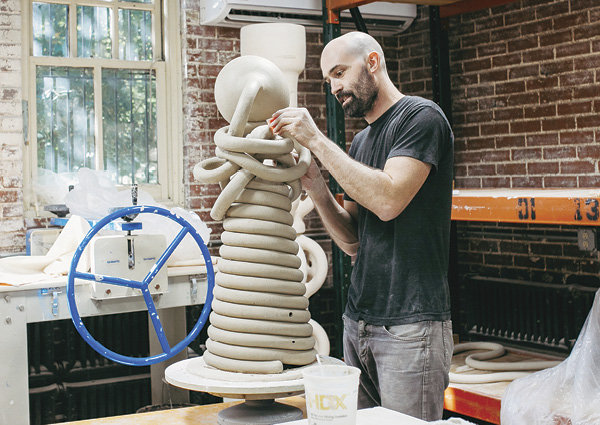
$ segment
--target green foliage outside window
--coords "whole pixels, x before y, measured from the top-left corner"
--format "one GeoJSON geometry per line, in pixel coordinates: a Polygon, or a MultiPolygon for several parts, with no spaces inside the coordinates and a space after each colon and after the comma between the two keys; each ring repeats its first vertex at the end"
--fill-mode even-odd
{"type": "Polygon", "coordinates": [[[77,6],[77,41],[78,47],[77,51],[78,57],[101,58],[112,58],[111,22],[111,14],[109,8],[82,6],[77,6]]]}
{"type": "Polygon", "coordinates": [[[111,70],[104,71],[102,79],[104,151],[104,167],[112,174],[115,181],[121,184],[144,183],[157,183],[157,149],[155,79],[153,74],[146,71],[124,70],[111,70]]]}
{"type": "Polygon", "coordinates": [[[94,155],[95,151],[93,71],[87,68],[49,67],[38,66],[36,74],[37,126],[37,148],[38,166],[58,173],[76,171],[82,167],[94,168],[94,155]]]}
{"type": "Polygon", "coordinates": [[[33,3],[32,7],[33,19],[33,56],[44,56],[67,57],[69,54],[68,37],[68,6],[59,4],[33,3]]]}
{"type": "MultiPolygon", "coordinates": [[[[37,155],[38,167],[59,173],[74,172],[83,167],[95,169],[97,164],[96,152],[101,152],[100,165],[113,176],[115,183],[122,184],[142,183],[158,184],[158,162],[156,120],[156,76],[153,70],[98,67],[91,62],[89,66],[67,64],[63,66],[36,65],[37,155]],[[102,141],[98,141],[95,129],[97,113],[101,114],[102,141]],[[101,93],[95,92],[94,78],[101,80],[101,93]],[[101,110],[95,111],[95,100],[101,100],[101,110]],[[102,143],[102,149],[97,149],[95,142],[102,143]]],[[[114,17],[112,8],[76,5],[76,23],[69,23],[69,5],[35,2],[32,6],[32,52],[34,57],[49,57],[103,59],[117,59],[112,36],[112,30],[118,18],[118,59],[126,61],[150,61],[154,60],[153,43],[153,11],[121,8],[114,17]],[[69,48],[69,30],[76,31],[76,53],[69,48]]],[[[136,3],[152,3],[152,0],[137,0],[136,3]]]]}

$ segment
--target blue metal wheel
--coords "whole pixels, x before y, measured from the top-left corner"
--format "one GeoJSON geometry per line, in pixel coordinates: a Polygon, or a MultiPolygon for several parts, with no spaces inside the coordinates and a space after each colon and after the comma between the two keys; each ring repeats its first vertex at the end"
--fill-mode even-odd
{"type": "MultiPolygon", "coordinates": [[[[166,209],[152,206],[133,206],[121,209],[110,214],[102,219],[91,228],[76,250],[72,260],[68,276],[67,289],[67,301],[72,320],[78,332],[87,343],[98,353],[118,363],[134,366],[145,366],[159,363],[176,355],[191,343],[199,334],[206,322],[210,313],[213,296],[214,280],[214,271],[210,255],[204,242],[194,227],[184,219],[166,209]],[[132,288],[140,290],[148,310],[149,315],[163,352],[153,356],[140,358],[121,355],[105,347],[93,338],[82,322],[75,300],[75,279],[94,281],[132,288]],[[133,216],[144,213],[157,214],[166,217],[180,224],[182,228],[142,281],[138,281],[77,271],[77,267],[82,254],[91,240],[100,230],[113,221],[126,216],[133,216]],[[187,234],[192,236],[201,250],[206,266],[208,284],[205,303],[198,320],[188,335],[181,341],[174,346],[170,347],[149,289],[149,285],[187,234]]],[[[124,230],[135,230],[134,223],[124,223],[124,230]]]]}

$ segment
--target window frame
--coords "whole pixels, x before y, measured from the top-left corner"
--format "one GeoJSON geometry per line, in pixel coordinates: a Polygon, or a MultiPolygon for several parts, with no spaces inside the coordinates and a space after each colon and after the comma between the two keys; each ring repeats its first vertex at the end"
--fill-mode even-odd
{"type": "MultiPolygon", "coordinates": [[[[22,0],[23,56],[24,77],[23,81],[24,145],[23,165],[24,171],[24,199],[25,217],[48,217],[52,215],[43,209],[33,189],[37,181],[37,135],[36,70],[38,66],[81,67],[94,69],[94,92],[95,168],[103,170],[102,86],[102,69],[123,69],[152,70],[156,75],[156,123],[158,180],[157,184],[139,184],[140,188],[150,193],[156,201],[168,205],[183,205],[183,150],[181,44],[180,36],[179,5],[177,0],[155,0],[153,4],[111,0],[22,0]],[[37,2],[52,4],[65,4],[69,6],[68,38],[69,42],[69,57],[33,56],[32,4],[37,2]],[[113,59],[76,57],[77,53],[77,6],[87,6],[113,8],[114,24],[111,28],[113,59]],[[118,10],[123,8],[131,10],[153,10],[152,31],[153,60],[128,60],[118,59],[118,10]]],[[[117,185],[119,190],[127,189],[127,185],[117,185]]]]}

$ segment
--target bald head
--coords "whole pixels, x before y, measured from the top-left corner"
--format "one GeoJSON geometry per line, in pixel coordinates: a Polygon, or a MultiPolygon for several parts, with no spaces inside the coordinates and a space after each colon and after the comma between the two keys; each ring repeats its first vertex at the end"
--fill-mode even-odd
{"type": "Polygon", "coordinates": [[[347,33],[339,37],[334,39],[327,44],[323,50],[322,56],[330,55],[334,52],[341,52],[355,58],[367,60],[368,56],[373,52],[376,52],[380,58],[380,68],[385,71],[385,62],[383,50],[378,42],[371,36],[365,33],[356,31],[347,33]]]}
{"type": "Polygon", "coordinates": [[[323,50],[321,58],[321,68],[325,82],[329,84],[331,92],[341,104],[346,114],[351,117],[363,117],[370,123],[400,98],[401,94],[392,82],[387,72],[382,48],[374,38],[362,32],[350,32],[333,40],[327,44],[323,50]]]}

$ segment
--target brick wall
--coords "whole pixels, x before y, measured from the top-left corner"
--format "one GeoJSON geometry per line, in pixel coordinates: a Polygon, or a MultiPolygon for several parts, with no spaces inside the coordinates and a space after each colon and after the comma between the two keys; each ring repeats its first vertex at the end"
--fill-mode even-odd
{"type": "MultiPolygon", "coordinates": [[[[523,0],[507,5],[450,18],[448,24],[449,30],[454,127],[456,139],[456,187],[461,188],[508,188],[593,187],[599,184],[600,132],[600,80],[597,68],[600,63],[600,6],[592,1],[571,0],[547,1],[523,0]]],[[[600,286],[596,275],[599,269],[598,253],[579,252],[573,235],[576,229],[563,226],[522,226],[476,223],[460,223],[460,273],[475,272],[494,277],[502,276],[556,283],[579,283],[600,286]],[[539,237],[546,232],[552,237],[539,237]]],[[[192,104],[186,103],[189,130],[186,136],[186,156],[189,169],[201,159],[213,155],[212,135],[217,128],[225,124],[219,117],[212,99],[212,88],[219,69],[228,61],[239,54],[239,30],[199,27],[197,8],[192,8],[187,15],[186,95],[192,104]]],[[[419,6],[418,17],[408,31],[394,37],[377,37],[384,49],[390,75],[403,93],[431,98],[431,62],[430,57],[428,7],[419,6]]],[[[322,43],[320,34],[308,33],[307,62],[299,83],[299,105],[307,105],[320,128],[325,129],[324,95],[319,60],[322,43]]],[[[190,207],[198,209],[209,222],[208,212],[219,189],[200,185],[188,175],[187,187],[190,207]]],[[[308,233],[319,240],[329,252],[329,240],[325,235],[318,217],[314,213],[308,216],[308,233]]],[[[346,137],[348,145],[354,134],[364,126],[363,120],[346,120],[346,137]]],[[[211,223],[217,236],[220,232],[219,224],[211,223]]]]}
{"type": "MultiPolygon", "coordinates": [[[[600,5],[594,0],[522,0],[511,4],[451,18],[449,24],[454,125],[456,137],[456,184],[458,188],[501,187],[509,188],[594,187],[599,185],[600,107],[600,5]]],[[[494,276],[506,273],[528,279],[567,283],[575,281],[598,286],[598,255],[574,250],[573,228],[556,226],[512,226],[473,223],[460,225],[461,272],[474,271],[494,276]],[[540,253],[540,243],[522,243],[533,234],[545,231],[563,236],[544,240],[550,251],[540,253]],[[498,237],[503,232],[511,236],[498,237]]],[[[192,169],[197,162],[214,155],[213,133],[225,123],[219,116],[214,103],[213,88],[215,78],[222,66],[239,54],[239,30],[200,26],[198,0],[185,1],[182,13],[184,48],[184,146],[186,207],[198,211],[214,230],[215,237],[220,234],[220,225],[211,221],[208,213],[219,191],[216,186],[193,182],[192,169]]],[[[24,248],[21,92],[20,2],[13,0],[3,0],[0,4],[0,71],[0,159],[0,253],[21,252],[24,248]]],[[[388,67],[393,79],[404,93],[431,98],[428,8],[420,5],[418,17],[409,30],[395,37],[378,37],[385,50],[388,67]]],[[[309,33],[306,68],[299,80],[299,104],[308,105],[320,128],[325,129],[325,110],[319,63],[322,39],[319,33],[309,33]]],[[[329,243],[316,214],[308,216],[308,231],[327,248],[329,243]]],[[[347,120],[347,143],[364,124],[361,120],[347,120]]]]}
{"type": "MultiPolygon", "coordinates": [[[[599,163],[600,155],[600,64],[600,2],[574,0],[548,1],[524,0],[507,5],[451,18],[449,22],[454,128],[456,139],[456,187],[461,188],[541,188],[598,187],[600,183],[599,163]]],[[[567,226],[515,225],[474,223],[459,223],[460,274],[468,273],[549,283],[572,284],[600,287],[600,263],[598,253],[583,252],[577,248],[576,227],[567,226]]]]}
{"type": "Polygon", "coordinates": [[[451,18],[450,26],[453,110],[456,137],[456,185],[463,188],[497,187],[504,188],[540,188],[597,187],[600,182],[599,166],[600,150],[600,75],[600,3],[593,1],[539,1],[525,0],[504,6],[451,18]]]}
{"type": "Polygon", "coordinates": [[[20,0],[1,0],[0,6],[0,145],[0,255],[4,254],[20,252],[24,250],[25,242],[24,234],[25,226],[23,215],[23,180],[22,149],[23,145],[21,91],[21,27],[20,0]]]}

